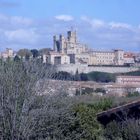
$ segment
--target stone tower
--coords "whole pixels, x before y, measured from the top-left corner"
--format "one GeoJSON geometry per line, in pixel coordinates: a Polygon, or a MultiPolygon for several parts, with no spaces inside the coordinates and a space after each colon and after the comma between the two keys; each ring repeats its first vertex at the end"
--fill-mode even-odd
{"type": "Polygon", "coordinates": [[[68,37],[68,41],[72,43],[77,43],[77,38],[76,31],[68,31],[67,33],[68,37]]]}
{"type": "Polygon", "coordinates": [[[59,38],[60,42],[60,46],[61,50],[62,53],[66,53],[66,46],[67,48],[66,44],[66,40],[64,36],[62,35],[60,35],[60,40],[59,38]]]}
{"type": "Polygon", "coordinates": [[[55,36],[53,36],[53,49],[56,53],[57,51],[57,37],[55,36]]]}
{"type": "Polygon", "coordinates": [[[114,50],[115,54],[115,63],[118,65],[124,65],[124,51],[122,50],[114,50]]]}

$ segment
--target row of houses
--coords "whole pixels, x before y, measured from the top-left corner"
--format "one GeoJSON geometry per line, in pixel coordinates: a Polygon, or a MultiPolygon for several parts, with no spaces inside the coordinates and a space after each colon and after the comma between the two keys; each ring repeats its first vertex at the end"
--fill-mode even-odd
{"type": "MultiPolygon", "coordinates": [[[[103,95],[103,94],[108,96],[112,95],[119,96],[125,96],[129,94],[127,93],[135,93],[135,92],[140,94],[140,76],[117,76],[116,78],[116,82],[114,83],[96,83],[92,81],[84,82],[76,82],[74,83],[72,88],[71,89],[70,87],[71,91],[75,91],[76,94],[76,89],[80,89],[78,90],[81,91],[81,89],[87,89],[85,88],[93,89],[93,91],[95,91],[97,89],[102,89],[106,92],[104,93],[96,93],[98,95],[103,95]]],[[[94,92],[93,93],[95,94],[94,92]]]]}

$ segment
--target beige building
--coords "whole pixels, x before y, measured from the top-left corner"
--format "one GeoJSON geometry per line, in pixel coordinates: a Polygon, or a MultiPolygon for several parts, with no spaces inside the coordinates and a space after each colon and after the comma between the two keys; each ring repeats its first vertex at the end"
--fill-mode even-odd
{"type": "Polygon", "coordinates": [[[65,37],[62,35],[58,36],[60,37],[54,36],[53,39],[53,51],[51,51],[49,55],[43,56],[44,63],[46,62],[50,63],[51,64],[78,64],[97,65],[119,65],[130,64],[134,63],[134,59],[130,54],[126,54],[123,50],[102,51],[92,51],[84,44],[78,42],[77,40],[77,36],[76,31],[68,31],[67,33],[67,37],[65,37]],[[46,60],[47,58],[47,61],[46,60]]]}
{"type": "Polygon", "coordinates": [[[80,64],[80,63],[91,65],[124,65],[124,61],[123,57],[124,55],[124,51],[122,50],[115,50],[113,51],[95,51],[89,52],[78,54],[75,55],[75,63],[80,64]]]}
{"type": "Polygon", "coordinates": [[[103,51],[96,51],[92,52],[95,57],[95,63],[93,64],[98,65],[114,65],[115,61],[114,63],[115,59],[115,53],[114,52],[110,52],[106,51],[107,52],[103,51]]]}
{"type": "MultiPolygon", "coordinates": [[[[78,42],[77,39],[76,31],[68,31],[67,34],[67,38],[66,38],[62,35],[59,36],[59,38],[56,37],[58,36],[54,36],[53,39],[53,51],[49,51],[51,52],[48,54],[44,54],[43,57],[43,63],[48,63],[57,65],[60,64],[66,64],[75,63],[75,61],[77,61],[75,58],[76,55],[83,55],[83,53],[88,52],[88,50],[87,46],[78,42]]],[[[88,63],[88,61],[85,62],[88,63]]],[[[89,57],[88,59],[90,59],[89,57]]]]}
{"type": "Polygon", "coordinates": [[[14,51],[10,48],[6,48],[6,51],[5,52],[1,52],[0,57],[4,59],[7,59],[9,56],[9,58],[13,58],[14,56],[14,51]]]}
{"type": "Polygon", "coordinates": [[[75,64],[82,64],[95,65],[96,63],[96,58],[94,54],[90,53],[83,53],[79,54],[76,54],[75,57],[75,64]]]}
{"type": "Polygon", "coordinates": [[[47,55],[43,55],[43,63],[46,63],[54,65],[65,64],[70,64],[70,57],[68,55],[60,53],[55,52],[51,52],[47,55]]]}
{"type": "Polygon", "coordinates": [[[135,54],[131,53],[124,53],[124,64],[134,64],[135,62],[135,54]]]}
{"type": "Polygon", "coordinates": [[[70,54],[80,54],[86,52],[88,52],[88,47],[84,44],[79,43],[77,40],[77,36],[76,31],[68,31],[67,34],[67,38],[66,38],[62,35],[58,36],[60,37],[58,39],[57,36],[54,36],[53,41],[53,48],[55,52],[58,52],[63,54],[64,53],[69,55],[70,54]]]}
{"type": "Polygon", "coordinates": [[[114,50],[112,51],[93,51],[92,53],[95,59],[93,60],[95,61],[94,64],[97,65],[123,65],[124,63],[123,59],[124,51],[122,50],[114,50]]]}
{"type": "MultiPolygon", "coordinates": [[[[54,44],[54,51],[58,53],[66,54],[66,55],[70,56],[70,63],[80,64],[97,65],[124,65],[124,52],[123,50],[104,51],[89,51],[89,50],[86,45],[82,44],[77,41],[77,36],[76,31],[68,31],[67,34],[67,38],[61,35],[59,36],[59,40],[55,35],[53,40],[54,44]],[[73,62],[72,60],[73,58],[73,62]]],[[[127,59],[125,60],[126,62],[127,60],[127,59]]]]}

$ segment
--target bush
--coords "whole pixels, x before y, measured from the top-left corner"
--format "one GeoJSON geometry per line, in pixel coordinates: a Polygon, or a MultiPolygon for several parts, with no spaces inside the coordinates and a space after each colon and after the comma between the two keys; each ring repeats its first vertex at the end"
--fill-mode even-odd
{"type": "Polygon", "coordinates": [[[127,97],[136,97],[140,96],[140,93],[138,92],[132,92],[134,93],[129,92],[127,95],[127,97]]]}
{"type": "Polygon", "coordinates": [[[117,140],[115,139],[120,140],[139,140],[140,138],[140,120],[128,119],[130,120],[123,121],[122,123],[112,122],[109,124],[107,126],[104,130],[104,136],[105,138],[103,139],[112,140],[117,140]]]}
{"type": "Polygon", "coordinates": [[[92,108],[84,104],[79,104],[79,105],[75,107],[76,116],[78,121],[79,121],[79,128],[80,126],[82,130],[83,128],[83,132],[84,132],[81,138],[87,140],[85,139],[92,140],[99,139],[99,137],[100,137],[102,133],[102,129],[100,124],[98,122],[96,118],[96,112],[97,114],[96,110],[95,110],[92,108]]]}
{"type": "Polygon", "coordinates": [[[69,81],[74,80],[74,76],[67,72],[65,72],[61,71],[61,72],[54,73],[52,77],[52,79],[59,80],[68,80],[69,81]]]}
{"type": "Polygon", "coordinates": [[[81,103],[77,105],[76,105],[74,109],[76,113],[76,117],[79,122],[79,128],[83,129],[84,135],[81,137],[84,138],[86,140],[86,139],[91,140],[98,140],[98,139],[100,140],[102,136],[103,129],[99,122],[97,120],[96,114],[111,107],[112,105],[112,100],[109,98],[103,98],[99,100],[92,103],[81,103]]]}
{"type": "Polygon", "coordinates": [[[99,82],[107,82],[105,83],[111,82],[115,82],[115,78],[116,79],[114,74],[107,73],[101,72],[92,72],[87,74],[89,80],[99,82]]]}
{"type": "Polygon", "coordinates": [[[105,89],[101,88],[98,88],[94,91],[97,93],[99,93],[100,92],[105,94],[106,93],[105,89]]]}

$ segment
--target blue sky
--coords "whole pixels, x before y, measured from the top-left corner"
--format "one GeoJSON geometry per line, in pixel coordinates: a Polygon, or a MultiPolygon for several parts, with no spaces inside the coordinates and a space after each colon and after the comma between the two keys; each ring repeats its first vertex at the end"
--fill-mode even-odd
{"type": "Polygon", "coordinates": [[[134,24],[135,25],[140,23],[140,0],[58,0],[10,0],[0,0],[0,2],[11,3],[11,7],[10,9],[10,5],[6,7],[6,5],[0,8],[0,12],[3,13],[10,15],[17,16],[22,16],[34,18],[47,18],[55,16],[60,14],[73,15],[71,16],[79,17],[85,15],[90,17],[102,19],[107,21],[126,22],[130,24],[134,24]],[[14,3],[13,8],[12,6],[12,2],[14,3]]]}
{"type": "Polygon", "coordinates": [[[52,47],[52,36],[55,34],[65,33],[72,25],[77,31],[79,36],[79,40],[86,44],[90,47],[94,49],[105,49],[122,48],[129,51],[139,51],[140,49],[140,0],[58,0],[0,0],[0,51],[8,47],[15,49],[24,48],[37,48],[52,47]]]}

